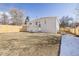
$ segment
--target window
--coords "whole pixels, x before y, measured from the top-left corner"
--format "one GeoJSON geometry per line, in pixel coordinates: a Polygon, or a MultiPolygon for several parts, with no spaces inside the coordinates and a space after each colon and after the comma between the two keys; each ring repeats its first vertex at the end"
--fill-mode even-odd
{"type": "Polygon", "coordinates": [[[36,22],[36,26],[38,23],[39,22],[36,22]]]}
{"type": "Polygon", "coordinates": [[[44,22],[46,25],[46,20],[44,22]]]}
{"type": "Polygon", "coordinates": [[[38,26],[41,27],[40,21],[38,26]]]}

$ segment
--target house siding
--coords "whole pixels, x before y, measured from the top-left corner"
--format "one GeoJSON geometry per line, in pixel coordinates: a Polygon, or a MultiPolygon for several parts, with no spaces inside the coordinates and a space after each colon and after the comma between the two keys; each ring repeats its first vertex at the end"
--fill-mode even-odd
{"type": "Polygon", "coordinates": [[[58,20],[57,17],[43,17],[45,18],[41,18],[33,20],[27,23],[27,31],[32,32],[44,32],[53,33],[57,33],[57,32],[59,29],[59,24],[57,20],[58,20]],[[30,25],[30,23],[31,23],[31,24],[30,25]]]}

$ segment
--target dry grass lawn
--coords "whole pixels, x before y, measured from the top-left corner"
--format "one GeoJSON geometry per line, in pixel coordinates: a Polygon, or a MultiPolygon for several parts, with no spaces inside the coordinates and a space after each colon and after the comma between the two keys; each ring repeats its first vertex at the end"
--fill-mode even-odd
{"type": "Polygon", "coordinates": [[[43,33],[34,33],[20,32],[14,32],[12,33],[0,33],[0,55],[7,56],[51,56],[56,55],[54,56],[58,55],[59,46],[60,36],[61,35],[55,35],[43,33]]]}
{"type": "Polygon", "coordinates": [[[33,56],[47,56],[45,55],[49,56],[58,55],[59,46],[60,36],[61,35],[56,35],[44,33],[31,33],[23,32],[19,32],[22,28],[22,26],[18,26],[6,25],[0,25],[0,55],[7,56],[28,56],[26,55],[33,56]]]}

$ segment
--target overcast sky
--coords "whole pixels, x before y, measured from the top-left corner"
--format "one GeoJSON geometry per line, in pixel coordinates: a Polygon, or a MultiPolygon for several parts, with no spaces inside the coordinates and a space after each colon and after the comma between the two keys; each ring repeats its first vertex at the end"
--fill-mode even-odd
{"type": "Polygon", "coordinates": [[[28,16],[30,16],[32,19],[37,18],[51,16],[59,16],[57,17],[67,16],[74,17],[74,10],[76,6],[77,5],[72,3],[70,4],[66,3],[68,4],[65,3],[65,4],[58,3],[60,4],[56,3],[48,4],[43,3],[45,4],[39,4],[31,3],[33,4],[28,3],[24,4],[23,2],[23,4],[19,3],[18,5],[18,3],[14,4],[10,3],[11,4],[0,4],[0,12],[5,11],[7,11],[12,8],[17,8],[21,9],[25,11],[25,15],[28,16]]]}

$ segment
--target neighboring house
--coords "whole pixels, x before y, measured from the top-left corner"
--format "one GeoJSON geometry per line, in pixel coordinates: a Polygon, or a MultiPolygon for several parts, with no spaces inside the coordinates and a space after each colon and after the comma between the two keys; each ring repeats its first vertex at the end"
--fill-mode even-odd
{"type": "Polygon", "coordinates": [[[27,31],[32,32],[44,32],[53,33],[57,33],[59,30],[59,21],[57,17],[45,17],[37,19],[31,21],[27,23],[27,31]]]}

